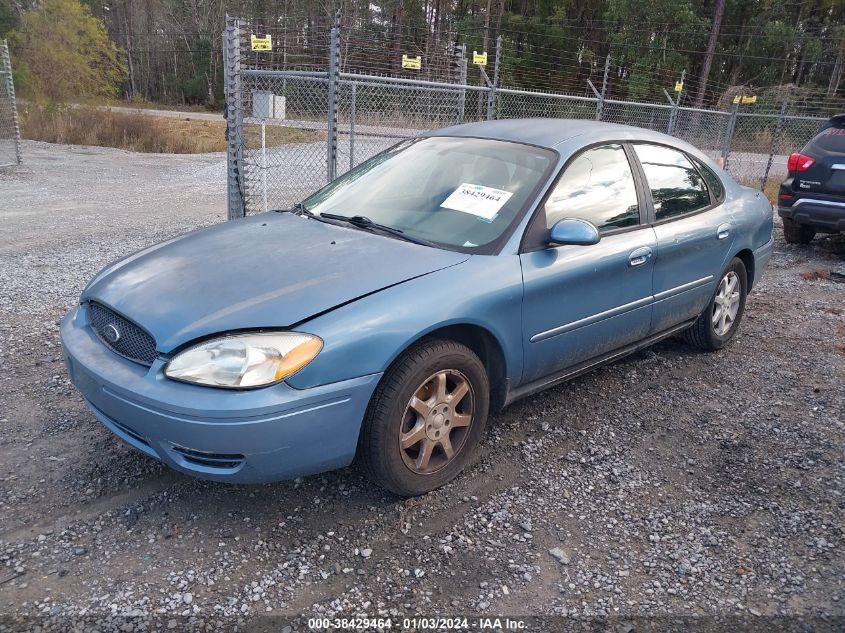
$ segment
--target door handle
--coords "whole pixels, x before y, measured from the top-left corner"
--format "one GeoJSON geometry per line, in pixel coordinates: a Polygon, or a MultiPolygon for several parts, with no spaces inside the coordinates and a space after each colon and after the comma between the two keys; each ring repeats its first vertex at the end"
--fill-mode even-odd
{"type": "Polygon", "coordinates": [[[717,230],[717,237],[719,240],[723,240],[727,238],[730,234],[730,230],[731,226],[728,222],[719,226],[717,230]]]}
{"type": "Polygon", "coordinates": [[[653,252],[650,247],[641,247],[631,252],[629,256],[629,266],[633,267],[645,264],[651,257],[653,252]]]}

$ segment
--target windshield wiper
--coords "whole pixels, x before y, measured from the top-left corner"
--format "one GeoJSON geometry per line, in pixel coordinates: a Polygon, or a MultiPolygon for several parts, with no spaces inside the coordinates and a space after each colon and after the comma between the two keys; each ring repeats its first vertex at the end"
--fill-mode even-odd
{"type": "Polygon", "coordinates": [[[406,234],[401,230],[390,226],[377,223],[364,216],[359,215],[347,216],[329,213],[320,213],[319,217],[327,219],[345,222],[359,228],[381,232],[406,241],[427,246],[438,247],[434,243],[423,239],[410,236],[406,234]]]}

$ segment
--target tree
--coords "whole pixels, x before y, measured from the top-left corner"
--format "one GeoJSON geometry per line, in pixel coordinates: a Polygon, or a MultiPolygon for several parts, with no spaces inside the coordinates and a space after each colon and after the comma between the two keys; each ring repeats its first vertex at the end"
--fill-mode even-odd
{"type": "MultiPolygon", "coordinates": [[[[455,44],[491,54],[487,72],[492,72],[496,38],[502,36],[501,86],[592,95],[586,81],[600,82],[607,55],[611,60],[607,96],[664,101],[663,89],[670,91],[686,69],[683,105],[715,106],[737,86],[755,89],[789,84],[838,100],[842,97],[845,60],[845,0],[730,0],[431,0],[0,0],[0,30],[18,31],[27,41],[18,43],[16,68],[27,71],[21,86],[29,94],[114,95],[121,76],[126,78],[121,87],[126,97],[176,104],[201,103],[216,109],[223,95],[223,54],[220,35],[227,15],[242,17],[246,34],[273,34],[273,53],[246,57],[276,68],[326,70],[329,33],[339,10],[341,17],[341,69],[453,82],[455,44]],[[423,56],[422,72],[401,69],[401,54],[423,56]],[[95,38],[75,26],[81,20],[90,26],[96,18],[95,38]],[[90,89],[90,76],[107,84],[90,89]],[[65,72],[65,64],[72,64],[76,73],[65,72]],[[126,75],[118,58],[127,62],[126,75]],[[47,15],[62,16],[50,23],[47,15]],[[90,43],[79,47],[80,37],[90,43]]],[[[470,63],[467,82],[478,84],[479,71],[470,63]]]]}
{"type": "Polygon", "coordinates": [[[127,72],[120,52],[109,36],[102,21],[96,18],[77,0],[44,0],[38,7],[24,12],[20,20],[20,30],[9,32],[9,38],[20,79],[22,93],[39,101],[60,102],[81,98],[116,96],[127,72]]]}
{"type": "Polygon", "coordinates": [[[675,81],[684,69],[689,69],[691,61],[686,51],[699,46],[707,32],[708,21],[697,16],[690,0],[610,0],[605,16],[615,30],[607,33],[612,59],[628,82],[628,98],[638,99],[661,96],[661,90],[675,81]],[[642,21],[641,16],[648,16],[648,22],[642,21]]]}
{"type": "Polygon", "coordinates": [[[4,39],[7,32],[17,27],[17,14],[10,0],[0,0],[0,39],[4,39]]]}
{"type": "Polygon", "coordinates": [[[713,22],[711,28],[706,51],[699,79],[699,84],[695,99],[694,106],[698,108],[702,107],[704,101],[710,70],[715,52],[725,8],[726,0],[717,0],[713,22]]]}

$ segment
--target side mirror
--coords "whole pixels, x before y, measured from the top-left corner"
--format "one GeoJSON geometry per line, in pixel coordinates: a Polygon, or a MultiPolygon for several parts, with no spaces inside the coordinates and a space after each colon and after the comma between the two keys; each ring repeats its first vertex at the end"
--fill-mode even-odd
{"type": "Polygon", "coordinates": [[[549,242],[556,245],[590,245],[598,243],[600,239],[600,235],[598,230],[595,225],[585,220],[574,218],[564,218],[555,223],[550,231],[549,242]]]}

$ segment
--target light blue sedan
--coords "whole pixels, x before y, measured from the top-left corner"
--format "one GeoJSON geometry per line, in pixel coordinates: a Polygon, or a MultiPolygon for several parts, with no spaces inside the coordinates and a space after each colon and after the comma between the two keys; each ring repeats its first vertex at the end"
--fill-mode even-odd
{"type": "Polygon", "coordinates": [[[760,193],[738,185],[699,150],[677,139],[642,129],[594,122],[534,119],[474,123],[436,131],[406,140],[346,173],[289,211],[271,212],[197,231],[131,255],[105,268],[85,288],[80,303],[62,322],[61,333],[69,374],[97,419],[128,444],[180,471],[208,479],[235,482],[278,480],[344,467],[357,458],[376,482],[399,495],[419,495],[447,483],[464,468],[481,442],[490,412],[676,333],[696,347],[716,351],[736,335],[749,291],[758,283],[772,252],[772,206],[760,193]]]}

